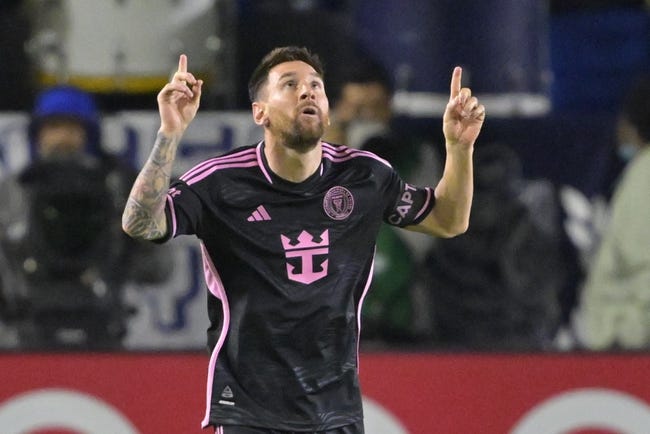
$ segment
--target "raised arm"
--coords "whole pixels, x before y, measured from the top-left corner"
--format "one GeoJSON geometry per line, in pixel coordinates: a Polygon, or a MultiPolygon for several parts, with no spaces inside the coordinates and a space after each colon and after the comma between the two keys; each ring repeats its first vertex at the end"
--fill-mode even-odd
{"type": "Polygon", "coordinates": [[[469,219],[473,193],[473,165],[472,158],[475,141],[479,134],[485,118],[485,107],[478,102],[477,98],[472,96],[470,88],[461,88],[462,69],[456,66],[452,75],[450,89],[450,98],[443,117],[443,131],[446,142],[446,159],[442,177],[435,189],[436,204],[430,213],[420,224],[408,228],[413,230],[441,237],[451,237],[465,232],[469,225],[469,219]]]}
{"type": "Polygon", "coordinates": [[[157,96],[161,125],[151,153],[135,181],[127,201],[122,218],[122,229],[131,237],[150,240],[164,237],[168,231],[164,211],[166,193],[170,184],[172,166],[181,137],[184,132],[196,115],[200,101],[202,82],[187,71],[187,56],[180,55],[178,69],[170,82],[166,84],[157,96]]]}

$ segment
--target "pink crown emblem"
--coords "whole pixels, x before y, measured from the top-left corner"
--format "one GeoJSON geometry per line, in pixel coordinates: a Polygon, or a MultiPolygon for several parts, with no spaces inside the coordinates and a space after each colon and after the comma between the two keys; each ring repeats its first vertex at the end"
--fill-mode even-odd
{"type": "Polygon", "coordinates": [[[321,241],[320,243],[314,242],[315,237],[309,234],[307,231],[303,230],[297,238],[298,243],[293,244],[290,238],[285,236],[286,235],[281,235],[282,244],[285,251],[291,250],[316,248],[323,247],[327,247],[329,244],[328,230],[324,230],[320,237],[321,241]]]}

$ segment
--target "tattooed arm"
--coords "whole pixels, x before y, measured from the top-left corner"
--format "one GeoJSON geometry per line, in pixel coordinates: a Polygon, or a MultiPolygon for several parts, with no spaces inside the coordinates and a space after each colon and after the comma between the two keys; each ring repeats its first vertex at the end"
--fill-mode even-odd
{"type": "Polygon", "coordinates": [[[203,82],[194,78],[187,70],[187,56],[180,55],[178,69],[171,82],[165,85],[157,96],[161,125],[152,152],[133,185],[122,218],[123,230],[132,237],[151,240],[164,237],[168,231],[164,211],[166,193],[170,183],[172,166],[181,137],[198,110],[203,82]]]}

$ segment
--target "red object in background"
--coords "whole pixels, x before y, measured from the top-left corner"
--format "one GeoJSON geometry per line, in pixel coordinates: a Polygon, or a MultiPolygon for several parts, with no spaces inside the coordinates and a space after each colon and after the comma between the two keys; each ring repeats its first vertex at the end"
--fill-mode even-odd
{"type": "MultiPolygon", "coordinates": [[[[361,357],[360,374],[363,393],[389,411],[412,434],[445,433],[463,433],[508,434],[526,414],[550,398],[569,391],[593,388],[622,392],[644,403],[650,402],[650,354],[454,354],[364,353],[361,357]]],[[[0,353],[0,412],[19,395],[44,389],[65,389],[93,396],[115,409],[131,422],[141,434],[194,433],[212,433],[211,429],[201,430],[200,423],[205,411],[205,378],[208,360],[207,355],[195,353],[32,354],[0,353]]],[[[593,424],[583,424],[564,431],[573,434],[619,434],[618,430],[593,424]]],[[[29,434],[77,434],[73,428],[57,425],[32,430],[29,434]]]]}
{"type": "Polygon", "coordinates": [[[378,353],[364,355],[361,360],[360,373],[363,394],[381,403],[400,419],[411,434],[442,433],[462,433],[507,434],[527,412],[548,398],[570,390],[588,388],[609,388],[630,394],[650,403],[650,354],[506,354],[406,354],[378,353]]]}
{"type": "Polygon", "coordinates": [[[617,431],[606,429],[580,429],[578,430],[573,430],[566,434],[626,434],[619,431],[617,431]]]}
{"type": "Polygon", "coordinates": [[[49,429],[39,429],[25,434],[84,434],[77,431],[70,430],[66,429],[56,429],[58,428],[51,429],[47,428],[49,429]]]}
{"type": "Polygon", "coordinates": [[[14,395],[28,391],[51,388],[69,389],[95,396],[117,409],[132,422],[142,434],[188,433],[201,432],[200,425],[205,407],[205,376],[207,372],[208,357],[203,354],[189,353],[109,353],[105,354],[62,353],[58,354],[0,354],[0,404],[14,395]]]}

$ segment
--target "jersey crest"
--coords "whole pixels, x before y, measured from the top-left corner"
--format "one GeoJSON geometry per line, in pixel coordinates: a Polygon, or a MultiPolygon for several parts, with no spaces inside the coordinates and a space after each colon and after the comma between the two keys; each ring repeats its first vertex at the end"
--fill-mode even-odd
{"type": "Polygon", "coordinates": [[[354,207],[354,199],[350,191],[344,187],[340,186],[336,186],[329,189],[323,199],[323,208],[326,214],[331,218],[335,220],[342,220],[346,218],[351,214],[354,207]]]}

